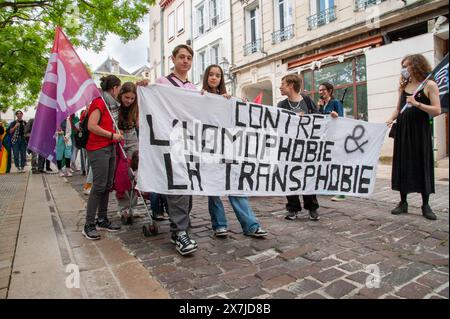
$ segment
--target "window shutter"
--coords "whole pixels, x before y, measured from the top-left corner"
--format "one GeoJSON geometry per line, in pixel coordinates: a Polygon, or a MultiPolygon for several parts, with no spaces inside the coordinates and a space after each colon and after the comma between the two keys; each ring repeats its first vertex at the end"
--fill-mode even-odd
{"type": "Polygon", "coordinates": [[[284,15],[285,19],[285,27],[287,27],[292,24],[293,24],[294,9],[291,0],[286,0],[285,3],[284,7],[285,13],[284,15]]]}
{"type": "Polygon", "coordinates": [[[205,31],[210,29],[210,21],[211,17],[210,12],[210,1],[205,1],[204,4],[204,8],[203,13],[204,11],[204,17],[205,33],[207,32],[205,31]]]}
{"type": "Polygon", "coordinates": [[[317,8],[317,0],[310,0],[310,15],[312,16],[316,14],[317,14],[318,9],[317,8]]]}
{"type": "Polygon", "coordinates": [[[256,30],[255,35],[256,33],[256,38],[254,39],[252,39],[252,41],[256,41],[261,38],[260,29],[260,11],[259,7],[257,7],[255,13],[255,24],[256,30]]]}
{"type": "Polygon", "coordinates": [[[192,18],[194,22],[193,25],[193,35],[195,39],[198,35],[198,28],[199,22],[198,20],[197,9],[194,9],[192,14],[193,14],[192,18]]]}
{"type": "Polygon", "coordinates": [[[279,9],[279,0],[275,0],[274,3],[274,13],[275,17],[274,22],[275,31],[279,30],[281,25],[279,17],[280,16],[279,9]]]}

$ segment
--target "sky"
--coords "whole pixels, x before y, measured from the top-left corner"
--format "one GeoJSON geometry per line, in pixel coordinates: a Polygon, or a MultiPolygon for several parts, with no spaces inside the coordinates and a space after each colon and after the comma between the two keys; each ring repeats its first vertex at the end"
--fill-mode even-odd
{"type": "Polygon", "coordinates": [[[104,48],[101,52],[97,53],[91,50],[86,50],[81,48],[77,48],[77,53],[84,62],[89,64],[93,72],[96,69],[110,56],[119,62],[121,67],[131,73],[135,71],[139,68],[147,64],[147,51],[149,44],[149,15],[145,15],[144,21],[139,24],[142,32],[140,37],[133,41],[123,44],[117,36],[113,35],[108,35],[105,44],[104,48]]]}

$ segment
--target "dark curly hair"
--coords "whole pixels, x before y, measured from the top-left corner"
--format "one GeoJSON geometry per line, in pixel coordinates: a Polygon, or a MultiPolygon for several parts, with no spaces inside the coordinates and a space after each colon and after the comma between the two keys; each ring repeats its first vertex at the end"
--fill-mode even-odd
{"type": "MultiPolygon", "coordinates": [[[[420,54],[414,54],[412,55],[408,55],[403,58],[401,62],[402,67],[405,61],[409,61],[409,68],[411,77],[414,77],[417,81],[422,82],[428,75],[432,71],[430,64],[424,56],[420,54]]],[[[401,75],[400,83],[400,87],[403,91],[409,82],[411,79],[406,79],[401,75]]]]}

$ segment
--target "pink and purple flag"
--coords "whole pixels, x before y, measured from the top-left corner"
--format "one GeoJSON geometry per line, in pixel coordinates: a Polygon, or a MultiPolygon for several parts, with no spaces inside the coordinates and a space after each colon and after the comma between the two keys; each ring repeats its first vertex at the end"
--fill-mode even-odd
{"type": "Polygon", "coordinates": [[[44,78],[28,147],[32,151],[38,153],[51,161],[56,161],[56,130],[60,125],[64,119],[73,114],[87,105],[96,97],[100,97],[100,93],[85,67],[70,42],[61,29],[57,26],[53,46],[44,78]]]}

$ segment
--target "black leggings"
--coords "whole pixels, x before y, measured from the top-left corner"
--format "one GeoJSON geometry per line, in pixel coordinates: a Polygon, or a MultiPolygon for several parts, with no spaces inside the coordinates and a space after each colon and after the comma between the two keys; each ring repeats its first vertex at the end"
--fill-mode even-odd
{"type": "MultiPolygon", "coordinates": [[[[427,194],[421,193],[422,199],[422,205],[424,206],[429,204],[429,194],[427,194]]],[[[407,194],[405,193],[401,193],[401,201],[402,203],[406,203],[407,201],[407,194]]]]}
{"type": "MultiPolygon", "coordinates": [[[[65,158],[65,164],[66,168],[70,168],[71,159],[69,158],[65,158]]],[[[61,170],[63,165],[63,161],[62,160],[58,160],[57,163],[58,170],[61,170]]]]}

